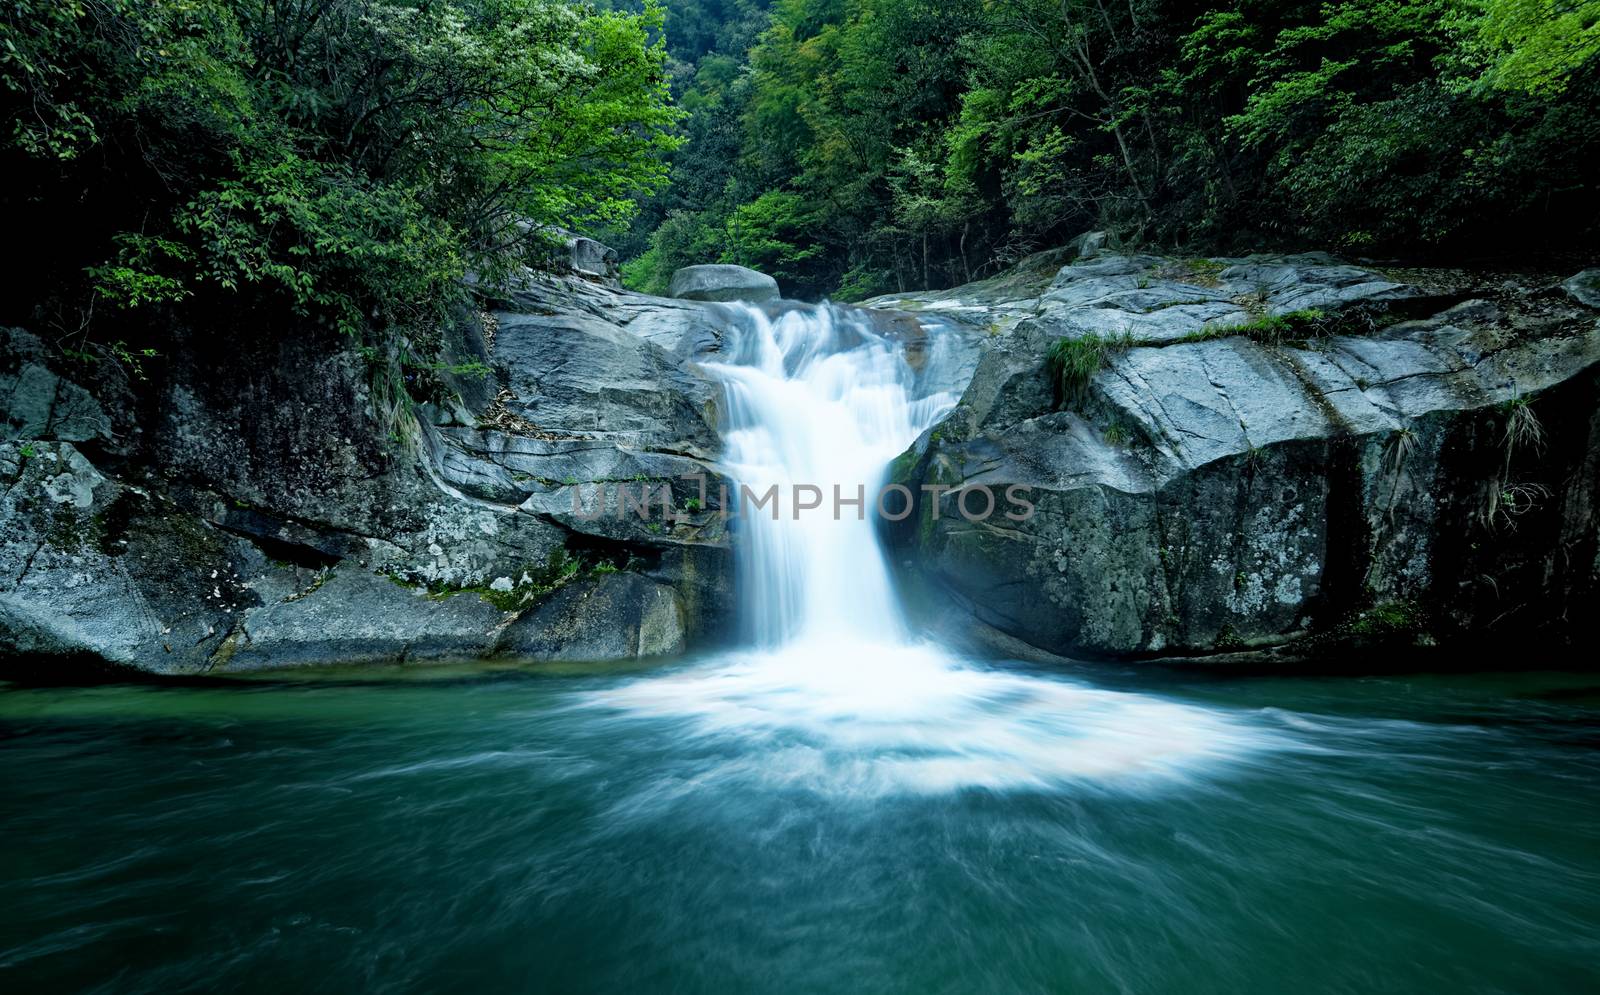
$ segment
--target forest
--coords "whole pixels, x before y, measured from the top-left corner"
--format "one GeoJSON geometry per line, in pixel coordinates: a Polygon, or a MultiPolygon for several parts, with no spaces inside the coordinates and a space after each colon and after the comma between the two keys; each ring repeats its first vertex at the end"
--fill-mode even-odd
{"type": "Polygon", "coordinates": [[[31,247],[7,272],[6,319],[50,330],[71,349],[130,345],[128,311],[159,315],[237,297],[370,335],[428,325],[461,298],[464,275],[485,283],[536,259],[548,233],[580,230],[618,247],[630,287],[660,293],[676,267],[719,260],[770,271],[793,297],[846,299],[971,281],[1092,227],[1110,230],[1123,244],[1195,252],[1314,247],[1362,257],[1480,259],[1593,249],[1599,198],[1593,165],[1600,147],[1600,4],[1589,0],[1251,0],[1240,6],[1135,0],[655,0],[606,6],[548,0],[18,0],[0,18],[6,214],[31,247]]]}
{"type": "Polygon", "coordinates": [[[659,291],[676,266],[715,259],[771,271],[791,293],[849,298],[966,282],[1090,228],[1106,228],[1126,242],[1199,252],[1315,248],[1359,256],[1490,260],[1528,251],[1593,248],[1599,202],[1592,163],[1600,144],[1600,3],[1563,0],[1254,0],[1228,5],[1161,0],[716,0],[683,0],[668,5],[667,46],[686,142],[672,154],[671,187],[647,200],[624,245],[634,286],[659,291]]]}

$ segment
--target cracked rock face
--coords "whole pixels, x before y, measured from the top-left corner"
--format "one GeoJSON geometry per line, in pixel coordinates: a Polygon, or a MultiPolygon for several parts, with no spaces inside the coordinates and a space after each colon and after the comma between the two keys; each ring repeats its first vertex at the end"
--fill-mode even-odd
{"type": "Polygon", "coordinates": [[[22,330],[0,328],[0,411],[6,416],[0,423],[0,440],[57,439],[77,443],[90,442],[114,446],[116,436],[111,417],[88,390],[64,379],[49,368],[46,348],[37,338],[22,330]]]}
{"type": "Polygon", "coordinates": [[[903,558],[921,567],[962,604],[994,644],[1067,656],[1173,655],[1275,645],[1354,624],[1376,609],[1414,621],[1421,638],[1458,636],[1506,624],[1583,628],[1582,605],[1597,592],[1596,461],[1600,445],[1600,323],[1588,307],[1551,303],[1536,287],[1463,300],[1320,255],[1186,260],[1098,253],[1049,272],[1049,265],[953,291],[893,299],[895,305],[989,328],[992,342],[959,406],[896,463],[896,479],[911,485],[1030,487],[1036,513],[1026,521],[963,519],[954,494],[922,497],[916,516],[894,533],[903,558]],[[1045,360],[1052,343],[1092,335],[1107,341],[1101,366],[1073,403],[1061,404],[1045,360]],[[1315,309],[1324,332],[1297,339],[1265,332],[1264,318],[1315,309]],[[1508,427],[1525,410],[1540,426],[1536,439],[1508,427]]]}
{"type": "Polygon", "coordinates": [[[669,655],[721,631],[732,603],[729,540],[697,478],[717,488],[716,385],[699,374],[694,360],[717,350],[730,313],[716,305],[645,297],[576,276],[531,278],[501,308],[445,329],[443,386],[426,399],[379,397],[347,340],[315,332],[229,341],[181,328],[163,378],[150,386],[148,425],[128,425],[125,399],[74,383],[60,357],[23,330],[7,330],[0,386],[0,662],[23,669],[106,663],[160,673],[211,673],[332,664],[392,664],[488,657],[593,661],[669,655]],[[381,413],[397,403],[415,415],[407,440],[390,436],[381,413]],[[600,496],[612,506],[650,502],[649,515],[584,515],[600,496]]]}
{"type": "MultiPolygon", "coordinates": [[[[1600,467],[1596,313],[1572,289],[1449,293],[1318,255],[1189,261],[1107,253],[1103,239],[1085,239],[970,287],[877,302],[970,329],[981,347],[961,404],[894,465],[900,483],[1031,488],[1032,518],[965,521],[956,496],[925,497],[894,537],[902,553],[967,608],[972,627],[1009,652],[1102,655],[1195,653],[1280,643],[1365,618],[1402,619],[1435,635],[1590,626],[1600,560],[1594,519],[1600,467]],[[1052,343],[1091,335],[1112,343],[1079,399],[1063,407],[1044,361],[1052,343]],[[1229,332],[1237,325],[1312,308],[1328,316],[1323,331],[1301,339],[1229,332]]],[[[571,276],[533,278],[500,307],[443,330],[445,369],[428,397],[380,397],[346,340],[312,333],[234,341],[180,329],[166,370],[139,406],[108,364],[75,368],[26,332],[6,329],[0,368],[0,662],[46,668],[97,661],[168,674],[491,657],[598,660],[674,654],[723,630],[733,604],[729,538],[718,512],[717,387],[697,369],[738,315],[720,304],[646,297],[571,276]],[[385,405],[413,415],[408,439],[390,437],[385,405]],[[646,500],[651,514],[615,513],[646,500]]]]}

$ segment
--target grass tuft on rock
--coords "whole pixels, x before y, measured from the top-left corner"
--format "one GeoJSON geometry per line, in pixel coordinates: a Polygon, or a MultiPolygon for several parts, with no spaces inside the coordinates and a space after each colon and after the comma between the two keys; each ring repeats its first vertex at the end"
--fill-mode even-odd
{"type": "Polygon", "coordinates": [[[1096,373],[1108,366],[1114,357],[1136,344],[1131,334],[1125,332],[1114,335],[1087,334],[1079,337],[1058,339],[1047,352],[1047,368],[1056,389],[1058,403],[1064,407],[1081,405],[1087,398],[1088,387],[1096,373]]]}
{"type": "Polygon", "coordinates": [[[1275,315],[1264,315],[1240,324],[1202,328],[1183,337],[1182,342],[1199,342],[1242,335],[1264,345],[1278,345],[1288,342],[1314,338],[1332,332],[1327,316],[1322,310],[1306,309],[1275,315]]]}

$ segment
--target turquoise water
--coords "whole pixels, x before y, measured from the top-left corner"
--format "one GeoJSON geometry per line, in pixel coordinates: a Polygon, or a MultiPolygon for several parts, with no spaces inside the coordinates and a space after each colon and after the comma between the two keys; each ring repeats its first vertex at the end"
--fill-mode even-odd
{"type": "Polygon", "coordinates": [[[449,670],[174,686],[0,689],[1,849],[0,985],[8,991],[483,992],[1594,992],[1600,941],[1600,680],[1567,674],[1269,678],[1113,669],[1069,678],[1007,665],[968,668],[932,689],[893,685],[918,676],[891,661],[869,696],[725,659],[637,671],[449,670]]]}

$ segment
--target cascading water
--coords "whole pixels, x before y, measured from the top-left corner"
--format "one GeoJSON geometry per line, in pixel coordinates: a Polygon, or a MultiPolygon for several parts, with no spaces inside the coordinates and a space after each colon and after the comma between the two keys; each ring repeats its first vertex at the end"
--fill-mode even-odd
{"type": "Polygon", "coordinates": [[[907,361],[904,345],[876,333],[860,313],[826,306],[789,310],[774,320],[746,305],[727,362],[704,365],[726,384],[727,467],[731,476],[757,496],[776,485],[778,505],[772,510],[741,507],[743,611],[756,645],[773,648],[792,642],[891,645],[905,642],[906,634],[874,528],[873,514],[888,463],[956,403],[956,393],[927,386],[940,384],[945,351],[934,344],[917,375],[907,361]],[[818,508],[797,509],[797,488],[807,488],[818,508]]]}
{"type": "MultiPolygon", "coordinates": [[[[877,332],[864,313],[827,305],[790,307],[775,318],[745,305],[730,305],[741,319],[719,358],[701,364],[726,385],[724,470],[758,501],[776,486],[777,508],[733,495],[741,602],[749,648],[598,694],[595,702],[633,714],[690,719],[697,733],[759,741],[764,748],[757,764],[744,752],[728,773],[867,794],[969,787],[1038,787],[1113,776],[1172,776],[1195,762],[1236,757],[1266,745],[1264,734],[1233,716],[1145,695],[1108,691],[1053,677],[979,667],[911,634],[897,601],[873,518],[889,462],[954,406],[959,394],[949,333],[926,327],[914,370],[905,343],[877,332]],[[802,490],[817,507],[800,507],[802,490]]],[[[902,498],[889,495],[884,510],[898,514],[902,498]]]]}

